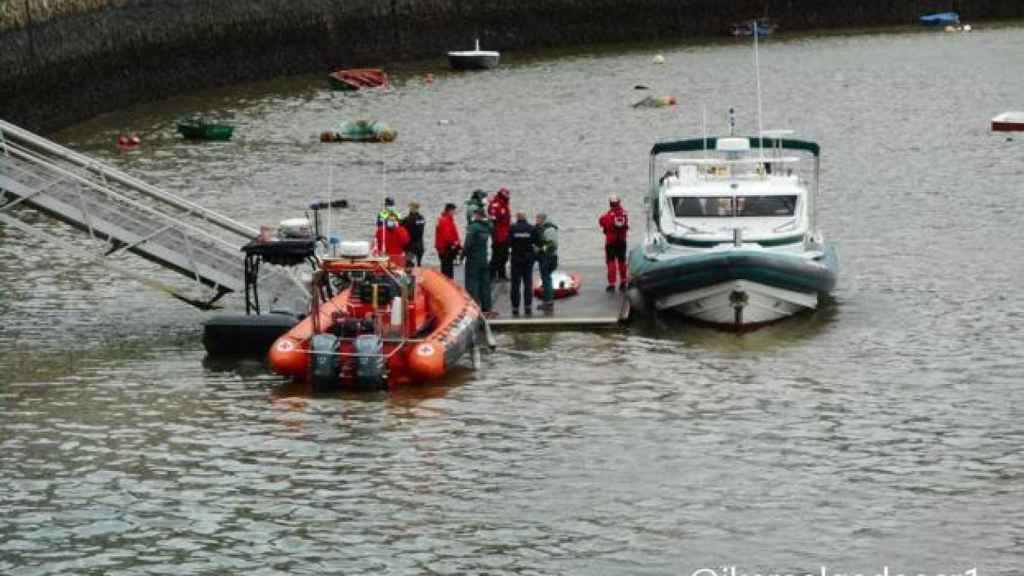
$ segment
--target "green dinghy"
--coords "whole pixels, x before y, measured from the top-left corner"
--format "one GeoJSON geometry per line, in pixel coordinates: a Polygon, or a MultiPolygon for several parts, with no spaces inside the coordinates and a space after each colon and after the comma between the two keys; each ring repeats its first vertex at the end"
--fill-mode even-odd
{"type": "Polygon", "coordinates": [[[203,119],[190,119],[177,122],[177,130],[184,138],[192,140],[201,140],[224,141],[230,140],[233,134],[234,128],[232,125],[221,123],[209,122],[203,119]]]}

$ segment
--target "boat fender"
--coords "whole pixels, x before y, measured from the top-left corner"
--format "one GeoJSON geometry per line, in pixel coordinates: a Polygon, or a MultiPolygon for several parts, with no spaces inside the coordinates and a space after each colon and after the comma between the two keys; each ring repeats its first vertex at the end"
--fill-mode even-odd
{"type": "Polygon", "coordinates": [[[400,330],[403,325],[403,302],[400,296],[394,296],[391,301],[390,312],[390,320],[391,328],[395,330],[400,330]]]}
{"type": "Polygon", "coordinates": [[[356,363],[356,381],[359,388],[366,390],[379,390],[385,387],[384,361],[383,352],[383,344],[381,338],[374,334],[364,334],[357,337],[355,341],[356,363]]]}
{"type": "Polygon", "coordinates": [[[340,385],[340,370],[339,341],[336,336],[328,334],[317,334],[312,337],[310,343],[310,379],[314,392],[323,392],[336,390],[340,385]]]}

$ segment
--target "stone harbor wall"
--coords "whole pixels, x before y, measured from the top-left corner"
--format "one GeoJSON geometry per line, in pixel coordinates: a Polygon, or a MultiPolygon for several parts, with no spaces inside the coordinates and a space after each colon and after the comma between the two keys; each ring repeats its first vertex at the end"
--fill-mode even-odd
{"type": "Polygon", "coordinates": [[[0,118],[37,130],[53,130],[110,110],[195,89],[301,73],[327,72],[332,69],[442,56],[447,50],[468,47],[477,35],[485,48],[508,51],[615,41],[662,41],[725,35],[733,22],[767,15],[777,20],[784,31],[915,24],[917,16],[935,11],[958,10],[966,22],[1024,17],[1024,2],[1017,0],[862,0],[855,2],[827,2],[807,0],[0,0],[0,118]]]}

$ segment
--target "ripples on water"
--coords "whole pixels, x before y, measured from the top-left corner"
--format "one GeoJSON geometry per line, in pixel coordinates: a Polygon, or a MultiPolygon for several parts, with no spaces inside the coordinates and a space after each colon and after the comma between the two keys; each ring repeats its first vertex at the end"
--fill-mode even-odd
{"type": "MultiPolygon", "coordinates": [[[[37,249],[15,231],[0,228],[0,366],[1,574],[477,574],[689,574],[701,567],[762,571],[896,571],[1013,574],[1024,562],[1024,443],[1019,288],[1023,279],[1020,219],[1024,148],[987,131],[991,115],[1021,106],[1024,34],[1012,27],[961,35],[903,34],[771,39],[763,48],[766,126],[788,126],[823,143],[825,188],[821,217],[826,234],[839,242],[843,267],[835,301],[820,311],[742,337],[676,324],[660,329],[641,323],[623,332],[504,334],[481,372],[461,371],[443,384],[384,396],[313,396],[269,374],[260,360],[205,359],[199,341],[200,314],[50,250],[37,249]]],[[[516,206],[549,210],[562,225],[567,261],[593,260],[601,248],[593,222],[610,192],[621,193],[638,216],[649,147],[655,139],[699,133],[701,104],[715,129],[731,105],[750,128],[755,107],[748,46],[720,44],[569,54],[547,59],[510,54],[502,69],[479,75],[437,73],[433,86],[421,80],[437,61],[399,68],[395,87],[384,93],[347,95],[325,91],[321,78],[295,78],[169,100],[100,118],[59,135],[60,140],[249,223],[274,222],[295,212],[327,187],[328,164],[335,164],[336,190],[354,204],[341,225],[346,236],[365,235],[381,190],[380,159],[387,161],[386,187],[402,202],[420,200],[431,219],[445,201],[461,201],[472,188],[510,186],[516,206]],[[399,129],[399,141],[386,147],[321,146],[315,135],[348,117],[376,114],[399,129]],[[236,141],[222,145],[190,145],[175,139],[173,117],[195,111],[228,110],[238,125],[236,141]],[[632,110],[636,83],[681,98],[680,110],[632,110]],[[144,136],[142,150],[121,154],[109,144],[128,127],[144,136]],[[669,61],[663,68],[649,64],[657,50],[669,61]]],[[[53,226],[67,243],[80,238],[53,226]]]]}

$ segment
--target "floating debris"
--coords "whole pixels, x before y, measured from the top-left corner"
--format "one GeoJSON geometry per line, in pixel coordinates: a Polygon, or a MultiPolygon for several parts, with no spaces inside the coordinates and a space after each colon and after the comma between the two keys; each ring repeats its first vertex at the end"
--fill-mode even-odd
{"type": "Polygon", "coordinates": [[[674,96],[666,96],[660,97],[648,96],[637,102],[632,105],[633,108],[656,108],[674,106],[678,103],[674,96]]]}

